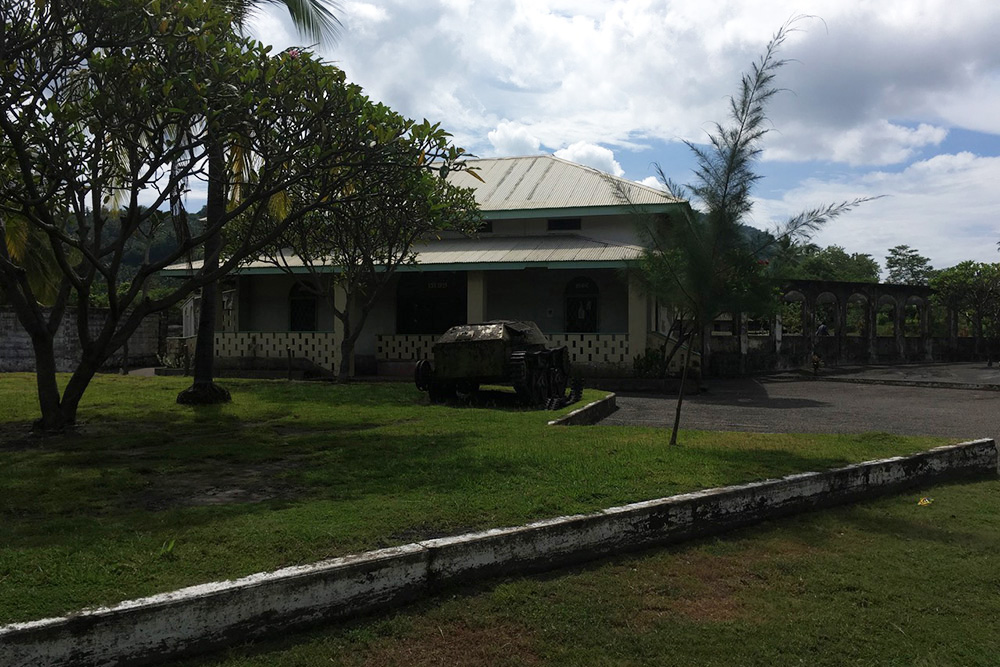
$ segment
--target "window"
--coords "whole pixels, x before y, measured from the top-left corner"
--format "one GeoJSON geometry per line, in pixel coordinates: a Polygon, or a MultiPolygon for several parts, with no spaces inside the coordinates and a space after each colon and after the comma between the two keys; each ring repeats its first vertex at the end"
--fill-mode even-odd
{"type": "Polygon", "coordinates": [[[560,219],[549,219],[547,225],[548,231],[577,231],[581,229],[581,218],[562,218],[560,219]]]}
{"type": "Polygon", "coordinates": [[[579,277],[570,281],[565,290],[565,331],[571,333],[596,333],[599,328],[599,293],[597,285],[592,279],[585,277],[579,277]]]}
{"type": "Polygon", "coordinates": [[[317,331],[317,298],[315,294],[302,284],[298,283],[292,287],[289,297],[289,331],[317,331]]]}

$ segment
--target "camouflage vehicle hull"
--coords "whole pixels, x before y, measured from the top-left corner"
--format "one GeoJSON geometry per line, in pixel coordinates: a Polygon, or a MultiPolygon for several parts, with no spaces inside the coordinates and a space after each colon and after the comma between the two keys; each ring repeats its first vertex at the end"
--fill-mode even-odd
{"type": "Polygon", "coordinates": [[[510,384],[526,405],[539,406],[564,397],[569,379],[570,366],[568,349],[564,347],[549,349],[545,337],[534,323],[502,320],[478,324],[462,325],[451,328],[433,346],[434,362],[424,359],[417,363],[415,378],[418,389],[428,392],[433,402],[445,402],[460,393],[469,394],[476,392],[481,384],[510,384]]]}

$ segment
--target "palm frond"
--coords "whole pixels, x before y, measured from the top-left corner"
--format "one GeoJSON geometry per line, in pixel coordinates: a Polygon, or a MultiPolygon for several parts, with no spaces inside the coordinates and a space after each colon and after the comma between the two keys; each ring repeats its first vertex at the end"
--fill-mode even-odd
{"type": "Polygon", "coordinates": [[[343,12],[340,4],[331,0],[262,0],[268,4],[284,6],[288,11],[293,23],[300,34],[316,42],[334,44],[338,41],[343,29],[343,25],[336,14],[343,12]]]}

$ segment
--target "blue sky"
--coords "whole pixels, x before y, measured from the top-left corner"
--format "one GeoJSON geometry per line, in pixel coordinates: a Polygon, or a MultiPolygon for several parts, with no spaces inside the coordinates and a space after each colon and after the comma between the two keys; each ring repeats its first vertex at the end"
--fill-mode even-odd
{"type": "MultiPolygon", "coordinates": [[[[336,45],[317,49],[375,98],[410,116],[440,121],[470,151],[483,157],[551,153],[638,181],[652,178],[654,161],[677,183],[689,181],[693,160],[683,141],[703,141],[712,122],[725,120],[727,97],[737,91],[740,76],[761,53],[775,30],[791,17],[804,15],[780,52],[790,62],[780,71],[777,85],[785,89],[768,109],[773,128],[765,140],[752,223],[765,229],[804,208],[866,196],[886,195],[829,224],[813,241],[871,254],[882,263],[888,248],[902,243],[915,247],[941,269],[963,260],[1000,261],[1000,39],[1000,5],[972,0],[832,0],[790,1],[686,0],[380,0],[376,2],[341,1],[338,13],[346,29],[336,45]]],[[[307,45],[280,8],[267,8],[250,25],[255,35],[279,48],[307,45]]]]}

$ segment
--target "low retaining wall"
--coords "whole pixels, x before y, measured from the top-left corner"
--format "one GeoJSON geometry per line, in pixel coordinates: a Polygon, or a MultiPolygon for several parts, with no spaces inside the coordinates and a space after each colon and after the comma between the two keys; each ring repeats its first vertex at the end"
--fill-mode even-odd
{"type": "Polygon", "coordinates": [[[616,401],[616,394],[611,393],[604,398],[590,403],[558,419],[547,422],[549,426],[568,426],[589,425],[597,423],[617,410],[616,401]]]}
{"type": "Polygon", "coordinates": [[[840,504],[946,478],[994,475],[999,471],[996,442],[984,439],[935,449],[909,456],[867,462],[819,473],[809,472],[755,483],[706,490],[612,508],[591,514],[562,517],[521,526],[438,539],[254,575],[237,580],[202,585],[62,617],[0,627],[0,664],[7,666],[148,664],[314,624],[323,620],[352,616],[397,604],[449,584],[501,574],[547,569],[614,553],[674,542],[801,511],[840,504]]]}

